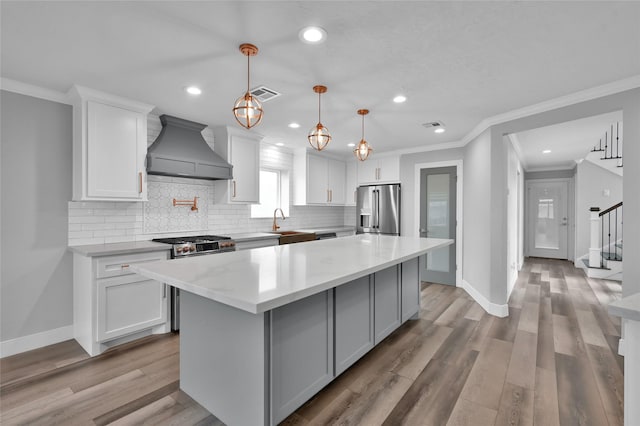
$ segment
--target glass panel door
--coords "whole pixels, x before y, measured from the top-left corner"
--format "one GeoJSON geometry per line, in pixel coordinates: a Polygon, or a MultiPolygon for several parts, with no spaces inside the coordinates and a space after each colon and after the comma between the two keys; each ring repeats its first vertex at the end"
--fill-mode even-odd
{"type": "Polygon", "coordinates": [[[568,185],[566,181],[545,181],[541,182],[528,182],[528,210],[529,214],[528,227],[528,237],[529,256],[564,259],[568,256],[567,244],[568,222],[568,204],[567,199],[568,185]]]}
{"type": "MultiPolygon", "coordinates": [[[[425,169],[421,170],[421,208],[420,237],[455,239],[456,227],[456,167],[425,169]]],[[[422,263],[421,280],[436,283],[455,285],[456,274],[455,243],[444,248],[436,250],[426,255],[426,261],[422,263]]]]}

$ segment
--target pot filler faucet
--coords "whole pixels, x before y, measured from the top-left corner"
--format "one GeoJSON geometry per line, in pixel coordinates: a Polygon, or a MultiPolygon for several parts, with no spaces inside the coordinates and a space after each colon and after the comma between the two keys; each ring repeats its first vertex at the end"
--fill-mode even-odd
{"type": "Polygon", "coordinates": [[[274,211],[273,220],[272,231],[276,231],[280,228],[277,224],[277,214],[278,210],[279,210],[281,214],[282,220],[284,220],[286,219],[284,213],[281,208],[276,208],[274,211]]]}

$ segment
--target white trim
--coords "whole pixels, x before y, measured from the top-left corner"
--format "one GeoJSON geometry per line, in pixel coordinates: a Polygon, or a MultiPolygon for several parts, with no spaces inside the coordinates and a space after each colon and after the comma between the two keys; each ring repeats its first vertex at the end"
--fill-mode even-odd
{"type": "Polygon", "coordinates": [[[70,325],[50,330],[17,338],[0,342],[0,358],[2,358],[24,352],[61,342],[68,340],[73,339],[73,325],[70,325]]]}
{"type": "Polygon", "coordinates": [[[522,168],[525,172],[528,171],[528,166],[524,159],[525,157],[521,147],[521,143],[516,133],[512,133],[507,135],[510,141],[522,168]]]}
{"type": "Polygon", "coordinates": [[[0,80],[0,86],[2,90],[38,98],[69,105],[72,104],[67,94],[53,90],[2,77],[0,80]]]}
{"type": "Polygon", "coordinates": [[[577,165],[573,164],[569,164],[571,165],[559,166],[540,167],[527,169],[525,171],[529,173],[534,172],[556,171],[573,171],[577,165]]]}
{"type": "Polygon", "coordinates": [[[619,340],[618,349],[618,355],[623,356],[624,358],[625,352],[625,340],[624,338],[620,338],[619,340]]]}
{"type": "Polygon", "coordinates": [[[470,283],[463,279],[462,284],[463,289],[488,313],[501,318],[509,316],[509,309],[508,304],[504,304],[500,305],[491,302],[473,287],[470,283]]]}
{"type": "Polygon", "coordinates": [[[435,151],[439,150],[452,149],[464,147],[466,143],[462,141],[455,141],[453,142],[449,142],[423,146],[419,147],[400,149],[392,151],[386,151],[378,154],[379,156],[388,155],[396,155],[411,154],[425,152],[435,151]]]}
{"type": "Polygon", "coordinates": [[[456,262],[457,266],[456,275],[456,287],[462,286],[463,254],[462,248],[463,234],[463,159],[446,161],[422,163],[416,163],[414,170],[414,232],[409,234],[419,237],[420,217],[420,171],[424,169],[455,166],[457,178],[456,183],[456,219],[457,223],[456,232],[456,262]]]}

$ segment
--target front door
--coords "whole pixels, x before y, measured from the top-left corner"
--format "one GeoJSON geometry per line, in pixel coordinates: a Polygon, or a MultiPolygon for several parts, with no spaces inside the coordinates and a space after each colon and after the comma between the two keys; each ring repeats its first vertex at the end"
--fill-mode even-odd
{"type": "Polygon", "coordinates": [[[544,181],[538,182],[532,181],[527,184],[528,200],[527,210],[528,214],[528,256],[563,259],[568,259],[568,181],[544,181]]]}
{"type": "Polygon", "coordinates": [[[421,280],[434,283],[456,285],[456,187],[456,166],[426,169],[421,169],[420,190],[420,237],[454,239],[454,244],[448,246],[429,253],[421,261],[421,280]]]}

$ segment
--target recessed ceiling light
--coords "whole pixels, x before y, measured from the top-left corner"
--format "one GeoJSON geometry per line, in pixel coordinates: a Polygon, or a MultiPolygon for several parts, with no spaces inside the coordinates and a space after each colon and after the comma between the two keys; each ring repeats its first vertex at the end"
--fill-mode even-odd
{"type": "Polygon", "coordinates": [[[434,132],[440,134],[445,132],[445,129],[441,127],[434,129],[434,132]]]}
{"type": "Polygon", "coordinates": [[[397,103],[401,103],[405,102],[407,98],[406,97],[402,95],[399,95],[393,98],[393,102],[397,103]]]}
{"type": "Polygon", "coordinates": [[[186,92],[192,95],[200,95],[202,92],[203,91],[199,88],[195,86],[188,86],[190,87],[186,87],[185,90],[186,92]]]}
{"type": "Polygon", "coordinates": [[[355,143],[348,143],[347,146],[350,147],[355,147],[355,143]]]}
{"type": "Polygon", "coordinates": [[[280,142],[276,143],[276,146],[280,146],[278,147],[284,146],[284,143],[280,142]]]}
{"type": "Polygon", "coordinates": [[[297,122],[293,122],[287,125],[289,126],[287,127],[295,129],[300,127],[300,124],[296,123],[297,122]]]}
{"type": "Polygon", "coordinates": [[[547,154],[551,153],[551,150],[547,149],[542,151],[543,154],[547,154]]]}
{"type": "Polygon", "coordinates": [[[309,26],[311,27],[306,27],[299,31],[299,37],[304,43],[311,44],[318,44],[324,42],[327,36],[327,34],[325,30],[319,27],[309,26]]]}

